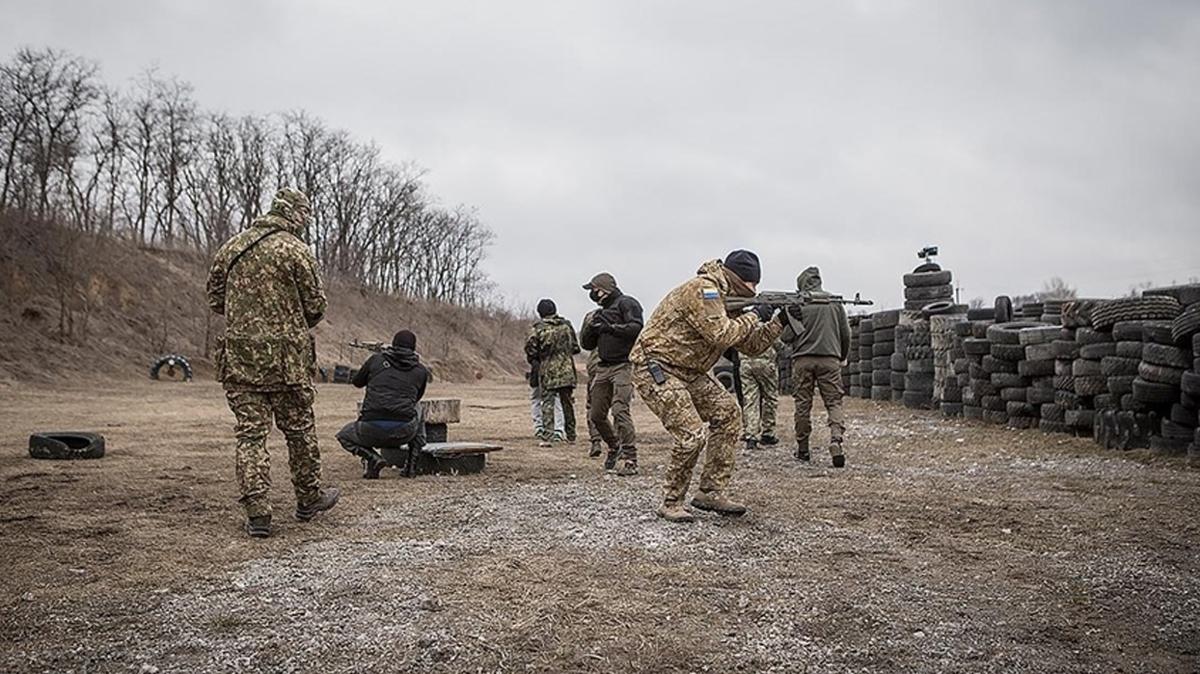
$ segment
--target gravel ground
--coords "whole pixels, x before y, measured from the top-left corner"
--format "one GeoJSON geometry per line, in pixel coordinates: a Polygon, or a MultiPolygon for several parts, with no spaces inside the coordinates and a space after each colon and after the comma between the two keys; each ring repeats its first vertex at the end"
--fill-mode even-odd
{"type": "MultiPolygon", "coordinates": [[[[450,432],[459,439],[496,439],[506,446],[482,475],[358,481],[358,463],[331,439],[354,407],[354,390],[324,385],[317,404],[327,480],[345,489],[339,508],[306,525],[291,521],[284,450],[273,435],[277,535],[263,542],[244,538],[232,480],[231,417],[215,384],[145,384],[58,389],[8,388],[0,405],[0,567],[0,672],[460,672],[533,671],[542,672],[1197,671],[1200,664],[1200,529],[1192,515],[1200,499],[1200,473],[1149,453],[1104,451],[1086,440],[980,426],[866,401],[850,401],[849,468],[835,471],[819,450],[812,465],[797,465],[785,446],[740,454],[733,492],[753,509],[740,520],[703,516],[691,526],[669,525],[653,517],[668,439],[640,404],[634,411],[642,433],[643,475],[633,478],[606,477],[582,445],[540,449],[528,439],[527,389],[517,384],[440,385],[433,395],[463,397],[465,421],[450,432]],[[25,435],[66,426],[103,431],[111,455],[93,463],[36,462],[24,456],[25,435]]],[[[780,417],[790,424],[790,399],[780,417]]]]}

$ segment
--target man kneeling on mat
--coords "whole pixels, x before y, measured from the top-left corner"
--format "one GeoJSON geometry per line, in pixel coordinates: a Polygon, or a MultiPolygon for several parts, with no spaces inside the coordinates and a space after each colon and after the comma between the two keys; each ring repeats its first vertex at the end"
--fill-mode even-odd
{"type": "Polygon", "coordinates": [[[356,387],[366,389],[358,420],[346,425],[336,436],[343,448],[362,459],[364,479],[377,479],[382,468],[388,464],[375,448],[400,448],[408,445],[411,454],[419,451],[425,444],[425,429],[418,405],[432,376],[415,351],[416,337],[411,331],[402,330],[394,335],[391,347],[371,355],[354,376],[351,383],[356,387]]]}

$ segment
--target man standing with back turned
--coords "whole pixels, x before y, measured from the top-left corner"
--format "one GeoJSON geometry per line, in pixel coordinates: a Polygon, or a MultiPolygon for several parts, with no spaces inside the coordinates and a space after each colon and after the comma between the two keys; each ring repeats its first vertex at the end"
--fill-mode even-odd
{"type": "Polygon", "coordinates": [[[630,410],[633,392],[632,371],[628,355],[643,326],[643,309],[635,298],[620,292],[614,277],[607,273],[599,273],[582,287],[590,291],[589,297],[601,307],[589,315],[590,319],[581,329],[580,338],[583,349],[594,349],[599,358],[589,390],[590,404],[589,418],[609,448],[604,469],[612,470],[619,458],[623,463],[616,473],[623,476],[635,475],[637,471],[637,456],[635,430],[630,410]],[[616,426],[615,430],[609,420],[610,409],[616,426]]]}
{"type": "Polygon", "coordinates": [[[576,441],[576,423],[573,398],[577,377],[573,356],[581,351],[577,336],[570,322],[558,315],[555,303],[549,299],[542,299],[537,306],[539,319],[533,326],[525,344],[526,357],[532,365],[536,365],[542,394],[541,405],[541,426],[539,432],[540,446],[550,447],[555,439],[555,401],[560,402],[564,421],[564,433],[569,444],[576,441]]]}
{"type": "MultiPolygon", "coordinates": [[[[792,380],[795,408],[796,458],[806,462],[810,460],[809,439],[812,431],[811,410],[814,398],[814,385],[819,391],[827,411],[831,439],[830,450],[833,467],[840,468],[845,466],[845,459],[842,446],[845,429],[845,423],[842,408],[842,388],[841,363],[848,358],[850,345],[850,329],[847,315],[842,305],[813,303],[798,309],[793,307],[785,315],[786,325],[782,338],[790,347],[793,363],[792,380]]],[[[814,266],[803,271],[797,278],[797,288],[801,291],[822,291],[822,282],[819,269],[814,266]]]]}
{"type": "Polygon", "coordinates": [[[271,509],[268,498],[270,483],[270,464],[266,444],[272,418],[287,440],[292,481],[297,501],[296,518],[304,522],[335,505],[341,492],[336,488],[320,489],[320,460],[313,409],[314,391],[311,378],[315,369],[315,344],[309,330],[322,320],[326,307],[326,299],[314,258],[304,239],[311,210],[308,198],[300,191],[284,188],[275,195],[269,213],[254,220],[251,226],[225,243],[216,253],[207,283],[207,298],[211,310],[226,317],[225,333],[217,344],[217,376],[226,391],[227,401],[236,418],[236,475],[247,520],[246,531],[252,538],[271,535],[271,509]]]}
{"type": "Polygon", "coordinates": [[[705,461],[700,483],[700,493],[691,500],[692,507],[725,515],[744,515],[746,507],[729,499],[725,492],[734,470],[734,448],[742,433],[741,411],[735,398],[708,374],[722,353],[731,347],[748,354],[760,354],[778,338],[783,328],[777,316],[764,322],[756,310],[730,317],[723,302],[727,296],[754,297],[761,274],[759,259],[753,252],[738,250],[729,254],[724,262],[715,259],[702,264],[695,277],[669,292],[653,313],[629,355],[634,369],[634,383],[639,395],[676,441],[665,477],[663,504],[657,514],[670,522],[692,522],[694,518],[683,503],[698,456],[704,449],[705,461]]]}

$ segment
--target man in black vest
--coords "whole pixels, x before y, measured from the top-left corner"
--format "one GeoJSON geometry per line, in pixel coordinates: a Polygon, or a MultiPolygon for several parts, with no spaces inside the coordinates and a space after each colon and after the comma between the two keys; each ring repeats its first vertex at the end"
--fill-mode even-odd
{"type": "Polygon", "coordinates": [[[376,479],[386,463],[375,447],[398,448],[408,445],[410,452],[418,452],[425,444],[425,432],[418,405],[432,376],[415,351],[416,337],[411,331],[403,330],[395,334],[391,348],[373,354],[358,371],[352,380],[353,386],[366,389],[358,420],[347,425],[337,434],[337,439],[346,450],[362,458],[365,479],[376,479]]]}

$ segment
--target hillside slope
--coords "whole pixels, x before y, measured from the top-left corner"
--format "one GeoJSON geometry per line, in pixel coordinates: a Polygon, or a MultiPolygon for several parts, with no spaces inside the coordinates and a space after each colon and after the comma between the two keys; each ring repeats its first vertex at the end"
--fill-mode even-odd
{"type": "MultiPolygon", "coordinates": [[[[66,378],[143,378],[156,357],[174,351],[192,361],[198,378],[212,378],[213,368],[207,356],[223,319],[208,312],[204,297],[208,258],[193,252],[138,248],[126,242],[12,220],[0,220],[0,382],[33,381],[53,382],[66,378]]],[[[377,294],[337,281],[328,282],[329,314],[316,331],[319,364],[325,368],[337,364],[358,365],[369,353],[345,346],[351,339],[387,341],[396,330],[407,327],[418,333],[418,349],[441,381],[518,377],[524,370],[522,343],[528,323],[503,314],[377,294]]]]}

